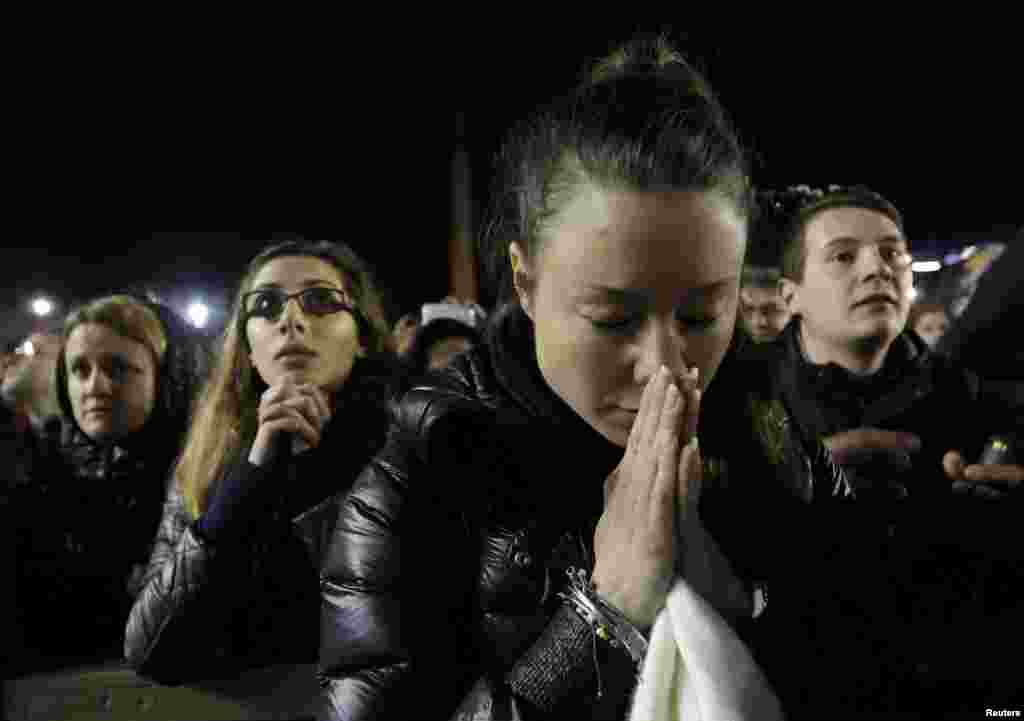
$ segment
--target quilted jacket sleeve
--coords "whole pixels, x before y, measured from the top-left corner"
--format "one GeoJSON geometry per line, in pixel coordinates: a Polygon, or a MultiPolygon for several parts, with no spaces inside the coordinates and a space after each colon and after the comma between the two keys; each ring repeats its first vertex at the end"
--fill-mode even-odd
{"type": "Polygon", "coordinates": [[[325,676],[322,717],[336,719],[446,718],[455,707],[460,690],[459,653],[471,647],[458,620],[467,617],[464,605],[469,595],[459,584],[466,584],[469,543],[462,520],[441,501],[438,491],[456,482],[438,469],[428,469],[431,401],[414,397],[403,402],[383,449],[365,468],[338,506],[338,518],[323,564],[322,581],[320,669],[325,676]]]}
{"type": "Polygon", "coordinates": [[[311,663],[315,660],[317,575],[306,548],[288,521],[251,526],[244,538],[209,542],[200,536],[173,482],[167,494],[162,518],[142,584],[126,625],[125,654],[128,663],[141,674],[165,684],[193,683],[204,680],[232,678],[245,669],[284,663],[311,663]]]}
{"type": "Polygon", "coordinates": [[[634,681],[634,671],[625,653],[596,647],[590,628],[565,606],[556,611],[539,638],[504,671],[487,669],[480,661],[479,612],[474,586],[481,558],[471,515],[476,490],[487,487],[484,438],[474,436],[447,402],[428,399],[406,398],[384,449],[363,472],[339,507],[339,516],[324,564],[320,662],[324,686],[322,717],[329,719],[556,719],[567,703],[578,712],[581,698],[591,705],[597,688],[594,653],[599,653],[603,687],[602,708],[625,705],[634,681]],[[451,458],[471,459],[471,465],[458,466],[451,458]]]}

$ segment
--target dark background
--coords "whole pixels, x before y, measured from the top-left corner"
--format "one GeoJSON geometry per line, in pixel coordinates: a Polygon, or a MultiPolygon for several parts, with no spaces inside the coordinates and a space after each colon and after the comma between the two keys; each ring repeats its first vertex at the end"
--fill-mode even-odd
{"type": "Polygon", "coordinates": [[[588,23],[572,28],[527,24],[520,29],[498,20],[399,34],[367,27],[368,43],[361,45],[351,29],[331,44],[254,39],[241,51],[208,41],[189,44],[138,37],[117,52],[98,50],[85,61],[42,66],[52,82],[24,84],[25,103],[21,195],[36,215],[23,232],[8,232],[0,273],[0,319],[6,346],[21,338],[33,324],[26,306],[36,292],[58,298],[63,309],[91,295],[135,284],[150,284],[179,309],[195,296],[213,306],[212,329],[217,329],[245,262],[269,240],[295,236],[344,240],[376,266],[396,314],[443,296],[448,290],[447,249],[453,230],[452,157],[459,141],[470,154],[471,232],[477,233],[485,219],[492,159],[508,126],[535,105],[572,86],[586,66],[637,30],[669,29],[672,40],[705,72],[753,152],[756,183],[765,187],[866,183],[890,198],[903,212],[916,256],[930,259],[975,243],[1008,242],[1023,219],[1021,195],[1020,60],[1009,19],[959,17],[939,26],[934,17],[897,23],[886,17],[819,17],[799,25],[746,19],[738,14],[727,25],[588,23]],[[130,227],[292,227],[294,232],[131,232],[130,227]],[[134,51],[145,52],[144,73],[133,73],[134,51]],[[464,120],[461,141],[455,136],[458,114],[464,120]]]}

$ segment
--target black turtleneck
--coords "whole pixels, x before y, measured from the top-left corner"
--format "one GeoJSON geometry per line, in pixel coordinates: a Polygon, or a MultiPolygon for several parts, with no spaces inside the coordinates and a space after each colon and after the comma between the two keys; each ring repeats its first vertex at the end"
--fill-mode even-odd
{"type": "Polygon", "coordinates": [[[559,478],[556,484],[546,483],[547,493],[572,498],[572,507],[583,511],[595,522],[603,507],[603,482],[622,459],[624,449],[610,442],[590,425],[550,388],[537,365],[533,323],[518,305],[505,307],[495,315],[488,327],[485,342],[496,379],[504,392],[530,418],[530,437],[538,453],[522,453],[530,445],[518,449],[536,468],[528,471],[535,479],[559,478]],[[573,469],[569,475],[563,471],[567,465],[573,469]]]}

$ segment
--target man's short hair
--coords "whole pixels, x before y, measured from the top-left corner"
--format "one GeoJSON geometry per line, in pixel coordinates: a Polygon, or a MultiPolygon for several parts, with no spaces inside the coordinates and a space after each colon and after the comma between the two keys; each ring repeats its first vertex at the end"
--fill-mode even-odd
{"type": "Polygon", "coordinates": [[[863,208],[881,213],[891,219],[905,237],[902,215],[894,205],[880,194],[862,185],[847,187],[831,186],[825,191],[815,190],[802,186],[786,191],[793,194],[791,201],[795,200],[795,208],[784,237],[782,260],[782,276],[796,282],[802,282],[806,258],[806,229],[809,222],[816,215],[826,210],[844,207],[863,208]]]}
{"type": "Polygon", "coordinates": [[[780,270],[776,268],[757,266],[744,266],[741,277],[741,288],[746,288],[750,287],[768,290],[777,290],[781,274],[780,270]]]}

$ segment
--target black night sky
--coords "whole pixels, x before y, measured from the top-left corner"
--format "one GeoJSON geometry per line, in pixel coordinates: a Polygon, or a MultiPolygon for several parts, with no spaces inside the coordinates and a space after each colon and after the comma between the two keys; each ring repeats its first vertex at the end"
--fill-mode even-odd
{"type": "MultiPolygon", "coordinates": [[[[59,231],[38,220],[30,232],[7,237],[0,275],[0,302],[5,346],[19,339],[31,326],[26,307],[35,293],[50,293],[65,307],[90,296],[130,285],[151,285],[177,308],[198,297],[212,304],[215,324],[246,261],[268,241],[294,235],[345,240],[375,265],[399,312],[447,293],[447,244],[452,231],[451,162],[458,111],[465,120],[463,142],[471,157],[475,230],[484,219],[491,160],[507,127],[533,106],[572,86],[587,63],[629,36],[634,27],[622,23],[602,30],[541,29],[502,33],[490,25],[433,38],[376,61],[357,54],[362,79],[351,79],[353,61],[330,49],[311,52],[287,67],[319,67],[290,85],[289,77],[264,57],[246,65],[235,57],[230,94],[214,86],[229,75],[223,70],[191,96],[176,85],[169,100],[152,92],[127,106],[133,117],[161,118],[152,128],[141,122],[127,136],[95,119],[80,121],[102,133],[69,156],[51,148],[46,173],[101,158],[103,140],[118,145],[119,165],[134,171],[118,181],[145,202],[119,218],[118,206],[99,192],[102,232],[65,218],[59,231]],[[290,232],[131,232],[146,227],[294,227],[290,232]],[[200,139],[196,150],[182,136],[200,139]],[[228,108],[232,120],[217,119],[228,108]]],[[[930,258],[975,243],[1009,241],[1024,219],[1018,181],[1021,170],[1020,57],[1008,36],[1013,24],[958,22],[939,27],[866,18],[856,25],[824,17],[817,26],[765,28],[751,34],[672,29],[672,38],[706,74],[755,155],[755,182],[765,187],[866,183],[901,207],[916,255],[930,258]]],[[[69,79],[79,98],[92,96],[69,79]]]]}

